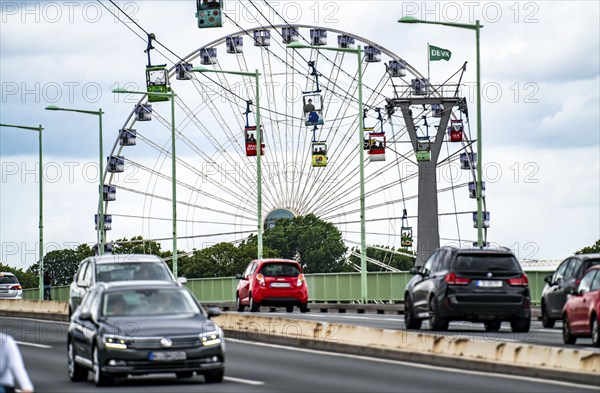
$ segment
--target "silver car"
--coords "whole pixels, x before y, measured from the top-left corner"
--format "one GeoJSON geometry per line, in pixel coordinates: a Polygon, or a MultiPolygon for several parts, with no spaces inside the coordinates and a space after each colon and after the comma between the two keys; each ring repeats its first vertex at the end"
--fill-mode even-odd
{"type": "Polygon", "coordinates": [[[22,287],[17,278],[13,273],[7,272],[0,272],[0,299],[22,299],[22,287]]]}

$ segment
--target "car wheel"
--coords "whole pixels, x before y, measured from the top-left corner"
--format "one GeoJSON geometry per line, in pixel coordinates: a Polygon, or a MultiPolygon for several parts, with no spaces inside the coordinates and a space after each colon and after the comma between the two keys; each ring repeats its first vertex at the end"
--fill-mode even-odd
{"type": "Polygon", "coordinates": [[[286,306],[286,312],[291,313],[293,312],[294,306],[286,306]]]}
{"type": "Polygon", "coordinates": [[[501,326],[501,321],[489,321],[484,323],[485,330],[488,331],[493,332],[491,331],[496,331],[500,330],[501,326]]]}
{"type": "Polygon", "coordinates": [[[521,318],[519,319],[515,319],[510,321],[512,332],[517,333],[525,333],[529,332],[530,328],[530,318],[521,318]]]}
{"type": "Polygon", "coordinates": [[[406,297],[404,314],[406,329],[421,329],[422,320],[416,319],[414,315],[414,311],[410,297],[409,297],[407,293],[406,297]]]}
{"type": "Polygon", "coordinates": [[[448,330],[449,322],[446,318],[441,317],[439,311],[437,302],[433,295],[430,300],[430,319],[429,317],[430,329],[433,331],[444,331],[448,330]]]}
{"type": "Polygon", "coordinates": [[[302,304],[299,308],[301,313],[305,313],[309,311],[308,306],[307,304],[302,304]]]}
{"type": "Polygon", "coordinates": [[[224,377],[224,370],[223,369],[219,370],[205,373],[204,376],[206,383],[220,383],[223,381],[224,377]]]}
{"type": "Polygon", "coordinates": [[[102,372],[101,369],[99,359],[99,355],[97,346],[95,346],[93,350],[93,367],[94,381],[97,386],[109,386],[113,383],[113,379],[102,372]]]}
{"type": "Polygon", "coordinates": [[[249,303],[250,311],[253,312],[258,312],[260,308],[260,305],[255,303],[253,299],[252,294],[250,294],[249,297],[249,303]]]}
{"type": "Polygon", "coordinates": [[[600,347],[600,323],[598,319],[599,319],[596,315],[592,315],[591,329],[592,333],[592,341],[594,346],[599,347],[600,347]]]}
{"type": "Polygon", "coordinates": [[[236,294],[236,307],[238,312],[243,312],[245,308],[245,306],[241,304],[241,301],[239,297],[239,294],[236,294]]]}
{"type": "Polygon", "coordinates": [[[545,328],[553,328],[555,324],[555,320],[551,318],[547,312],[546,307],[543,303],[542,305],[541,314],[542,322],[542,326],[545,328]]]}
{"type": "Polygon", "coordinates": [[[563,325],[562,330],[563,340],[565,344],[575,344],[576,340],[576,337],[571,334],[567,315],[566,312],[563,318],[563,325]]]}
{"type": "Polygon", "coordinates": [[[68,347],[68,370],[69,376],[71,381],[76,382],[82,382],[87,380],[88,374],[88,370],[82,367],[75,362],[75,352],[73,344],[69,340],[68,347]]]}
{"type": "Polygon", "coordinates": [[[194,376],[194,372],[192,371],[186,371],[184,372],[176,372],[176,375],[178,379],[184,379],[191,378],[194,376]]]}

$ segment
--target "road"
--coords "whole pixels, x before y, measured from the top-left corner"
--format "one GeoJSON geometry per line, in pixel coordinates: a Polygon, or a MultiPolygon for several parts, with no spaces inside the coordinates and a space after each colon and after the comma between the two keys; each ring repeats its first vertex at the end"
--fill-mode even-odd
{"type": "Polygon", "coordinates": [[[325,391],[364,392],[503,392],[538,392],[543,393],[566,392],[598,392],[597,387],[535,379],[420,365],[271,345],[227,340],[226,377],[222,384],[207,385],[201,376],[181,381],[170,375],[121,379],[116,386],[108,388],[96,388],[93,382],[73,383],[68,380],[66,358],[66,323],[13,318],[0,318],[0,330],[12,334],[18,340],[27,367],[37,392],[90,392],[94,391],[113,392],[276,392],[321,392],[325,391]]]}
{"type": "MultiPolygon", "coordinates": [[[[424,321],[420,332],[440,335],[447,335],[481,339],[492,341],[521,342],[539,345],[581,349],[596,351],[600,352],[600,348],[593,347],[591,339],[579,338],[575,345],[564,345],[562,337],[562,321],[557,321],[555,327],[551,329],[543,328],[540,321],[532,320],[530,332],[526,333],[512,333],[509,323],[503,322],[500,332],[486,332],[482,323],[452,322],[448,332],[430,332],[428,322],[424,321]]],[[[317,321],[392,329],[405,330],[404,317],[400,315],[381,314],[331,313],[311,313],[303,314],[296,312],[290,313],[278,312],[260,312],[255,315],[317,321]]],[[[410,332],[419,332],[415,329],[410,332]]]]}

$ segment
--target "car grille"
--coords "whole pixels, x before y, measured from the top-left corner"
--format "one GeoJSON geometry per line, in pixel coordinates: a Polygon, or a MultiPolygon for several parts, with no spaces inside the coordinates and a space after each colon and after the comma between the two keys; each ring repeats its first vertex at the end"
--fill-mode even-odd
{"type": "MultiPolygon", "coordinates": [[[[160,342],[163,337],[142,337],[138,338],[134,338],[128,348],[137,349],[164,349],[160,342]]],[[[186,348],[195,347],[201,347],[202,345],[198,336],[194,335],[195,336],[184,336],[172,337],[164,336],[172,340],[172,345],[170,349],[186,348]]]]}

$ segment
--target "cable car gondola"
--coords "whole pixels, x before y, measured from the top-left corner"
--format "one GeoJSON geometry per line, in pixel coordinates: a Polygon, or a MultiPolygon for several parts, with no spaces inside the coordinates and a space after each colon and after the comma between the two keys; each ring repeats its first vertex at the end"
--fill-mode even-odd
{"type": "Polygon", "coordinates": [[[451,126],[449,127],[450,141],[451,142],[462,142],[463,140],[463,124],[462,120],[451,120],[451,126]]]}
{"type": "Polygon", "coordinates": [[[413,241],[412,227],[408,226],[407,210],[403,208],[403,216],[401,222],[401,246],[404,247],[412,247],[413,241]]]}
{"type": "Polygon", "coordinates": [[[319,87],[318,77],[319,75],[316,69],[314,61],[309,61],[308,65],[311,71],[310,75],[315,77],[316,90],[312,91],[303,92],[303,111],[306,126],[316,126],[324,124],[323,113],[323,97],[320,93],[321,91],[319,87]]]}
{"type": "Polygon", "coordinates": [[[416,148],[416,157],[417,161],[431,161],[431,142],[430,138],[428,134],[428,125],[426,116],[423,116],[424,125],[426,129],[425,135],[419,136],[418,134],[416,138],[417,139],[416,148]]]}
{"type": "Polygon", "coordinates": [[[368,152],[369,156],[371,162],[385,161],[385,157],[386,139],[384,132],[380,132],[376,133],[369,133],[369,145],[370,147],[368,152]]]}
{"type": "MultiPolygon", "coordinates": [[[[244,129],[244,135],[246,155],[249,157],[255,157],[257,154],[257,142],[256,138],[257,126],[249,126],[249,114],[251,113],[250,108],[252,101],[247,101],[247,109],[245,113],[246,117],[246,125],[244,129]]],[[[260,136],[261,142],[261,156],[265,155],[264,154],[264,150],[265,146],[263,135],[264,137],[262,126],[261,127],[261,132],[260,136]]]]}
{"type": "Polygon", "coordinates": [[[217,0],[197,0],[196,2],[197,8],[196,6],[197,12],[195,13],[196,19],[197,17],[198,28],[203,28],[222,27],[222,15],[223,1],[217,0]]]}
{"type": "Polygon", "coordinates": [[[312,167],[323,167],[327,166],[327,146],[325,142],[321,141],[313,141],[311,145],[312,157],[312,167]]]}
{"type": "MultiPolygon", "coordinates": [[[[146,73],[147,93],[169,93],[171,90],[168,80],[168,72],[166,68],[166,64],[162,65],[151,65],[150,52],[153,49],[152,42],[155,38],[155,35],[151,33],[152,34],[148,34],[148,44],[145,51],[148,57],[148,64],[146,67],[146,73]]],[[[148,94],[148,101],[152,102],[169,101],[170,97],[168,96],[148,94]]]]}

